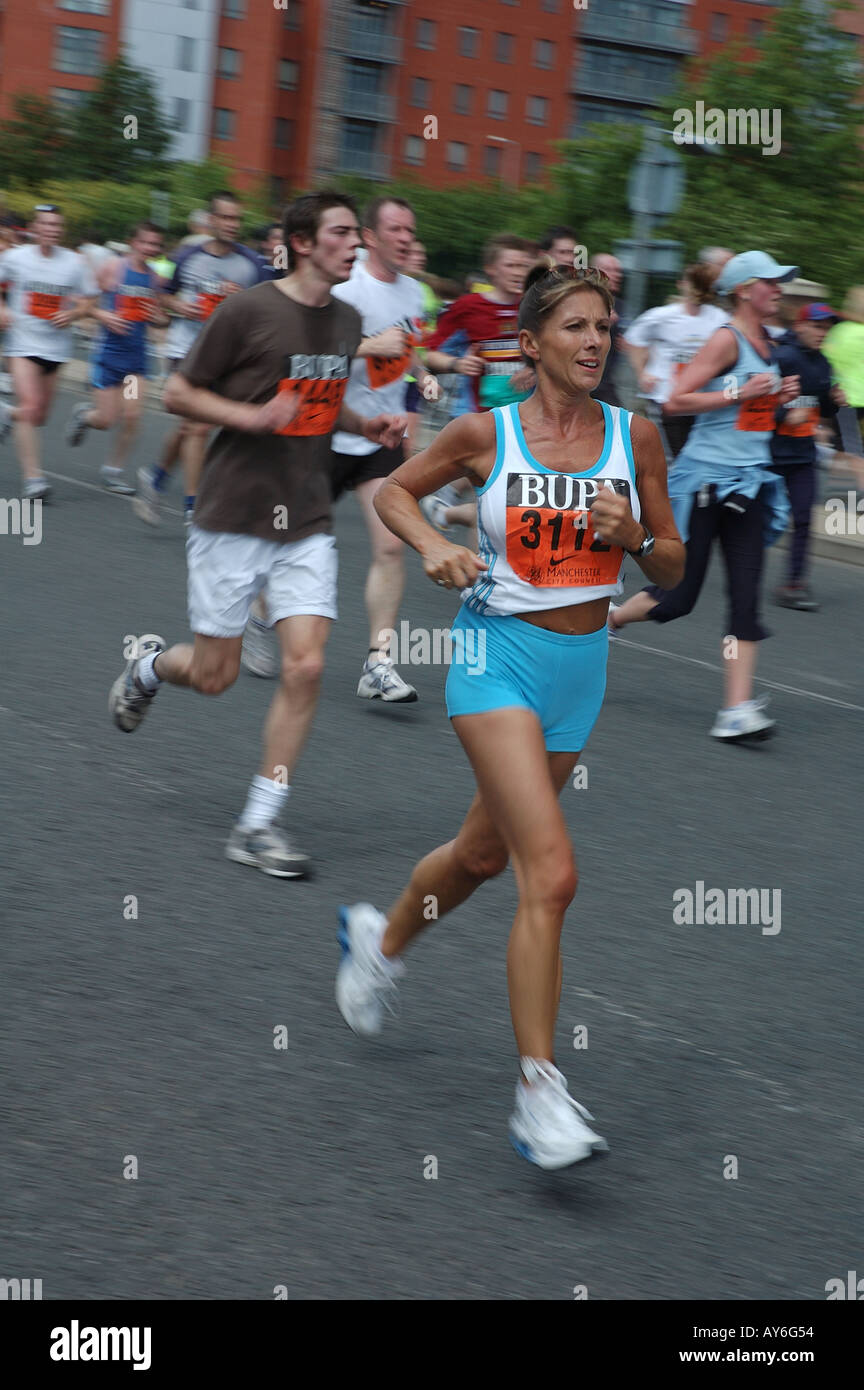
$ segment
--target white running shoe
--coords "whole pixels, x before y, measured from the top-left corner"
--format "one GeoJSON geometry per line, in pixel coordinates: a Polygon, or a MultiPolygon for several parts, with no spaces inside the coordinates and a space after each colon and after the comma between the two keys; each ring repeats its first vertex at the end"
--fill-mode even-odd
{"type": "Polygon", "coordinates": [[[47,501],[53,490],[51,486],[45,478],[30,478],[24,481],[22,496],[26,499],[47,501]]]}
{"type": "Polygon", "coordinates": [[[65,435],[66,443],[71,447],[76,447],[81,444],[90,426],[85,418],[89,414],[90,406],[87,402],[80,402],[74,406],[71,416],[67,424],[65,435]]]}
{"type": "Polygon", "coordinates": [[[236,823],[231,832],[225,851],[227,857],[235,862],[259,868],[268,875],[283,878],[303,878],[309,874],[311,863],[310,857],[297,847],[281,828],[273,824],[253,829],[243,829],[236,823]]]}
{"type": "Polygon", "coordinates": [[[446,514],[449,504],[439,495],[432,494],[419,500],[420,509],[425,519],[442,535],[446,537],[452,534],[452,527],[446,522],[446,514]]]}
{"type": "Polygon", "coordinates": [[[337,973],[335,989],[337,1004],[344,1020],[355,1033],[365,1037],[377,1036],[381,1031],[385,1009],[394,1015],[397,994],[396,981],[404,974],[405,968],[401,960],[385,958],[380,952],[380,943],[387,925],[386,918],[369,903],[340,908],[340,925],[338,936],[343,955],[337,973]]]}
{"type": "Polygon", "coordinates": [[[278,676],[280,671],[280,661],[278,643],[273,630],[250,614],[244,633],[241,651],[241,663],[252,675],[266,679],[272,679],[278,676]]]}
{"type": "Polygon", "coordinates": [[[757,700],[746,701],[734,707],[721,709],[718,713],[710,733],[712,737],[729,742],[749,740],[760,741],[771,737],[776,728],[776,721],[768,717],[765,711],[769,696],[764,696],[757,700]]]}
{"type": "Polygon", "coordinates": [[[559,1169],[591,1157],[595,1153],[608,1151],[608,1144],[584,1122],[593,1119],[588,1110],[569,1095],[565,1078],[550,1061],[521,1058],[521,1068],[528,1085],[517,1082],[515,1108],[509,1123],[509,1136],[514,1147],[519,1154],[543,1169],[559,1169]]]}
{"type": "Polygon", "coordinates": [[[105,465],[100,470],[101,483],[104,490],[115,495],[134,496],[136,491],[134,487],[125,482],[122,470],[105,465]]]}
{"type": "Polygon", "coordinates": [[[4,443],[11,431],[14,422],[12,411],[12,407],[5,402],[0,401],[0,444],[4,443]]]}
{"type": "Polygon", "coordinates": [[[379,653],[375,656],[368,656],[365,662],[357,690],[357,696],[368,699],[380,699],[385,702],[415,702],[418,698],[417,690],[403,680],[395,669],[391,658],[383,656],[379,653]]]}
{"type": "Polygon", "coordinates": [[[147,524],[155,527],[161,525],[161,495],[153,485],[151,468],[140,467],[137,473],[137,493],[133,502],[133,511],[138,518],[147,524]]]}

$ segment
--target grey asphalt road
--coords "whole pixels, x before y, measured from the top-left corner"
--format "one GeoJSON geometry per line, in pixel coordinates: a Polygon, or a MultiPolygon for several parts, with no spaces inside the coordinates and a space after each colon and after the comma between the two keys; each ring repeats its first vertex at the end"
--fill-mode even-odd
{"type": "MultiPolygon", "coordinates": [[[[353,500],[338,506],[342,618],[332,636],[320,710],[292,795],[289,822],[318,862],[314,882],[284,883],[227,862],[222,846],[254,769],[270,686],[245,674],[218,700],[166,689],[137,735],[120,735],[105,708],[127,633],[186,637],[183,536],[179,510],[157,534],[138,524],[128,503],[93,489],[104,440],[67,450],[60,429],[74,396],[65,393],[47,437],[56,490],[38,547],[1,535],[0,828],[3,844],[2,1019],[5,1083],[0,1277],[42,1278],[44,1298],[272,1299],[282,1285],[290,1298],[571,1300],[579,1288],[591,1299],[824,1300],[826,1282],[861,1267],[860,993],[861,989],[862,569],[819,559],[813,580],[824,605],[818,616],[771,609],[762,667],[781,728],[774,742],[750,749],[715,747],[706,735],[718,701],[723,605],[718,563],[696,614],[674,626],[633,628],[611,653],[607,704],[584,759],[589,784],[562,796],[580,862],[581,887],[567,921],[558,1061],[612,1146],[608,1159],[550,1175],[517,1158],[505,1138],[515,1074],[505,986],[505,947],[516,894],[508,872],[432,931],[409,960],[400,1018],[375,1045],[353,1037],[333,1004],[337,905],[362,898],[387,906],[419,855],[453,834],[473,792],[471,774],[443,711],[443,667],[407,669],[422,698],[413,707],[383,709],[354,696],[366,643],[362,596],[367,543],[353,500]],[[782,893],[781,927],[676,925],[673,894],[702,882],[708,889],[761,888],[782,893]]],[[[411,555],[404,614],[415,627],[447,627],[454,599],[429,584],[411,555]]],[[[152,457],[170,421],[149,412],[137,458],[152,457]]],[[[17,493],[10,448],[0,454],[0,492],[17,493]]]]}

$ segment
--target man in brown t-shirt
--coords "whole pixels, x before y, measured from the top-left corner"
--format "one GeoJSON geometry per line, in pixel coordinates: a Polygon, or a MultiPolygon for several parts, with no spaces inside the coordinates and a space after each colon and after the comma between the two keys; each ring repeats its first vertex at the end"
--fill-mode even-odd
{"type": "Polygon", "coordinates": [[[347,280],[361,239],[353,201],[333,191],[299,197],[286,211],[283,226],[289,275],[232,295],[219,306],[165,388],[166,407],[175,413],[220,428],[209,448],[187,544],[189,615],[196,642],[165,649],[159,641],[147,642],[112,687],[109,705],[116,724],[127,733],[138,727],[163,681],[217,695],[235,681],[239,668],[243,635],[253,600],[266,588],[270,622],[276,626],[281,648],[281,680],[265,725],[263,761],[226,847],[228,857],[280,877],[303,877],[310,862],[276,824],[315,711],[327,637],[336,614],[337,559],[331,524],[330,449],[335,428],[357,433],[384,448],[394,448],[405,432],[406,417],[386,414],[364,419],[343,403],[352,358],[362,338],[358,311],[332,297],[331,286],[347,280]]]}

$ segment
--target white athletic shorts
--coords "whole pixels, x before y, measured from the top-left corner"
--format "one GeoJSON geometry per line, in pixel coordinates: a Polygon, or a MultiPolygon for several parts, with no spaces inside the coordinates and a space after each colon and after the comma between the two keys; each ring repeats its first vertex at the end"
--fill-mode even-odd
{"type": "Polygon", "coordinates": [[[188,577],[188,616],[193,633],[216,637],[235,637],[243,634],[254,599],[265,589],[269,620],[272,625],[285,617],[308,615],[337,619],[337,589],[338,553],[333,535],[315,534],[297,542],[280,543],[244,534],[211,532],[192,525],[186,542],[188,577]]]}

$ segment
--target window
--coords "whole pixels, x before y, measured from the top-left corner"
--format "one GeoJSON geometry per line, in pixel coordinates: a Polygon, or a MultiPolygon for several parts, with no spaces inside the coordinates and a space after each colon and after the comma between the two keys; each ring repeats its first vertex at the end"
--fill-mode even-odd
{"type": "Polygon", "coordinates": [[[548,99],[543,97],[529,96],[526,103],[526,119],[530,124],[545,125],[548,120],[548,99]]]}
{"type": "Polygon", "coordinates": [[[450,141],[447,146],[447,165],[450,170],[463,171],[467,168],[468,150],[468,146],[460,142],[450,141]]]}
{"type": "Polygon", "coordinates": [[[523,177],[526,182],[537,182],[540,177],[542,166],[542,158],[540,154],[529,152],[525,152],[523,162],[523,177]]]}
{"type": "Polygon", "coordinates": [[[177,35],[177,55],[176,68],[181,71],[188,72],[194,71],[194,39],[187,36],[177,35]]]}
{"type": "Polygon", "coordinates": [[[96,75],[102,66],[102,56],[104,36],[102,31],[59,26],[56,29],[56,42],[54,68],[59,71],[87,75],[96,75]]]}
{"type": "Polygon", "coordinates": [[[57,8],[64,10],[99,15],[110,15],[110,0],[57,0],[57,8]]]}
{"type": "Polygon", "coordinates": [[[765,28],[765,22],[760,19],[753,19],[749,21],[748,31],[749,29],[749,36],[754,42],[759,43],[763,39],[765,28]]]}
{"type": "Polygon", "coordinates": [[[722,42],[726,40],[728,36],[728,15],[716,12],[711,15],[711,21],[709,35],[711,40],[717,42],[722,42]]]}
{"type": "Polygon", "coordinates": [[[89,94],[87,91],[77,89],[51,88],[51,99],[55,105],[65,111],[72,111],[81,106],[89,94]]]}
{"type": "Polygon", "coordinates": [[[546,12],[553,13],[559,13],[559,0],[542,0],[541,9],[546,12]]]}
{"type": "Polygon", "coordinates": [[[343,127],[343,149],[345,156],[349,158],[353,155],[363,156],[376,153],[376,126],[370,123],[354,120],[345,120],[343,127]]]}
{"type": "Polygon", "coordinates": [[[508,111],[508,92],[497,90],[490,90],[488,94],[487,105],[487,115],[495,119],[505,119],[508,111]]]}
{"type": "Polygon", "coordinates": [[[285,7],[284,27],[293,30],[300,30],[302,27],[302,9],[299,0],[287,0],[285,7]]]}
{"type": "Polygon", "coordinates": [[[459,32],[459,55],[468,58],[476,58],[479,50],[479,45],[480,31],[474,28],[468,27],[460,27],[459,32]]]}
{"type": "Polygon", "coordinates": [[[215,139],[224,140],[230,140],[234,138],[236,114],[233,110],[221,108],[215,108],[214,113],[213,133],[215,139]]]}
{"type": "Polygon", "coordinates": [[[405,138],[404,149],[404,162],[414,165],[423,165],[425,158],[425,142],[423,138],[415,135],[410,135],[405,138]]]}
{"type": "Polygon", "coordinates": [[[484,148],[484,174],[489,177],[499,177],[501,165],[501,151],[500,146],[495,146],[489,145],[484,148]]]}
{"type": "Polygon", "coordinates": [[[283,149],[287,149],[292,147],[294,143],[295,122],[291,119],[277,117],[275,121],[275,131],[274,136],[276,148],[283,149]]]}
{"type": "Polygon", "coordinates": [[[415,43],[418,48],[430,50],[434,50],[436,46],[436,33],[437,27],[436,22],[426,19],[418,19],[416,26],[416,34],[415,43]]]}
{"type": "Polygon", "coordinates": [[[225,78],[235,78],[239,76],[241,71],[241,52],[232,48],[220,47],[218,51],[218,76],[225,78]]]}
{"type": "Polygon", "coordinates": [[[504,63],[511,63],[513,60],[513,54],[515,39],[513,35],[499,32],[495,37],[495,60],[504,63]]]}
{"type": "Polygon", "coordinates": [[[415,107],[427,107],[429,103],[431,85],[430,81],[424,78],[414,77],[411,81],[409,104],[415,107]]]}
{"type": "Polygon", "coordinates": [[[536,39],[534,45],[534,66],[543,69],[552,69],[555,64],[555,52],[556,46],[553,41],[542,39],[536,39]]]}
{"type": "Polygon", "coordinates": [[[189,99],[179,97],[174,99],[173,125],[176,132],[181,133],[187,133],[190,128],[191,103],[189,99]]]}
{"type": "Polygon", "coordinates": [[[472,111],[472,101],[474,89],[470,85],[464,84],[454,84],[453,89],[453,110],[456,114],[465,115],[471,115],[472,111]]]}
{"type": "Polygon", "coordinates": [[[355,98],[367,98],[381,95],[383,88],[383,70],[380,65],[360,60],[349,59],[346,64],[347,82],[347,93],[355,98]]]}
{"type": "Polygon", "coordinates": [[[241,19],[245,18],[245,0],[223,0],[223,16],[227,18],[241,19]]]}
{"type": "Polygon", "coordinates": [[[279,63],[279,84],[280,88],[292,90],[296,90],[299,78],[299,65],[296,61],[288,59],[281,59],[279,63]]]}

